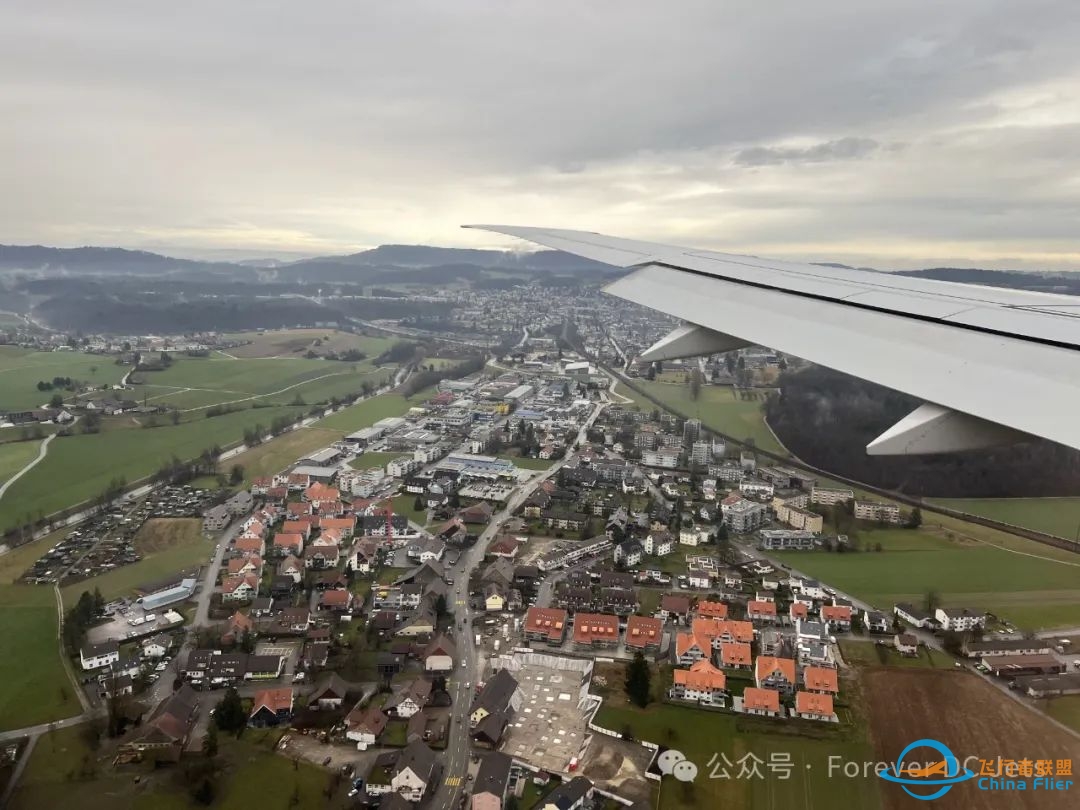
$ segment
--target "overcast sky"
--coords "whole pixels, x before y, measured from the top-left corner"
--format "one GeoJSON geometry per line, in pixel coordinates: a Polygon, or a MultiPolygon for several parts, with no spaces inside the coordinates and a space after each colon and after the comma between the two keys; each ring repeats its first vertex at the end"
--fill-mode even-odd
{"type": "Polygon", "coordinates": [[[1076,0],[725,2],[394,0],[390,2],[151,2],[3,0],[0,17],[0,242],[117,245],[191,255],[221,250],[246,255],[338,253],[389,242],[504,247],[511,241],[457,228],[463,222],[500,222],[570,227],[717,249],[893,268],[947,264],[1080,269],[1080,13],[1076,0]]]}

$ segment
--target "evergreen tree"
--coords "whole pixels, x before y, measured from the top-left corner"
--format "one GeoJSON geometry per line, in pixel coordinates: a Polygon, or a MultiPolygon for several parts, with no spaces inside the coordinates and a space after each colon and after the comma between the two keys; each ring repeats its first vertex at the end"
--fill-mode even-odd
{"type": "Polygon", "coordinates": [[[210,724],[205,737],[204,737],[202,749],[204,754],[208,759],[212,759],[217,756],[218,750],[217,728],[214,724],[210,724]]]}
{"type": "Polygon", "coordinates": [[[215,723],[220,730],[225,731],[237,732],[245,727],[247,719],[239,694],[235,688],[229,688],[218,705],[214,717],[215,723]]]}
{"type": "Polygon", "coordinates": [[[647,663],[642,653],[638,652],[628,667],[625,682],[625,692],[630,701],[639,707],[644,708],[650,701],[651,674],[647,663]]]}

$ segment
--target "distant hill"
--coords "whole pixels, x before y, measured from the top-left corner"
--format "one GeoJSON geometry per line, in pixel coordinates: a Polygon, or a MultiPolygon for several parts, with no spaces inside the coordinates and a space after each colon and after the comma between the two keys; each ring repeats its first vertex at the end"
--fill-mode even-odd
{"type": "Polygon", "coordinates": [[[1080,295],[1080,274],[1072,273],[1045,274],[1041,273],[993,270],[974,268],[953,268],[943,267],[909,271],[899,271],[898,275],[989,286],[1036,291],[1080,295]]]}
{"type": "Polygon", "coordinates": [[[174,258],[146,251],[98,247],[56,248],[37,245],[25,246],[0,245],[0,269],[11,270],[44,271],[106,275],[124,274],[145,275],[191,271],[214,272],[231,268],[241,269],[239,265],[174,258]]]}

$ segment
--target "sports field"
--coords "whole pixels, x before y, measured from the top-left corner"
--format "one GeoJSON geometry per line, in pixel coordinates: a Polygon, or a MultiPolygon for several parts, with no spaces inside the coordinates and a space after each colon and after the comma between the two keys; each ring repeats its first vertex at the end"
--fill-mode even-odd
{"type": "MultiPolygon", "coordinates": [[[[108,383],[118,383],[129,367],[116,365],[112,357],[71,351],[37,352],[10,346],[0,346],[0,412],[37,408],[47,403],[54,391],[38,391],[36,386],[39,381],[50,381],[56,377],[69,377],[75,381],[99,387],[108,383]]],[[[67,398],[71,395],[61,389],[60,394],[67,398]]]]}
{"type": "Polygon", "coordinates": [[[176,519],[151,519],[143,525],[134,540],[136,550],[144,557],[139,562],[63,587],[62,596],[66,606],[72,606],[84,590],[100,589],[106,599],[130,594],[137,587],[159,581],[179,572],[206,564],[215,547],[215,542],[201,535],[201,520],[197,518],[176,519]]]}
{"type": "Polygon", "coordinates": [[[775,721],[665,704],[652,704],[646,709],[601,707],[594,720],[598,725],[620,732],[631,731],[633,738],[680,750],[699,770],[691,789],[669,776],[665,778],[660,791],[660,810],[680,810],[691,807],[729,807],[750,810],[815,810],[822,807],[850,807],[865,810],[880,807],[879,780],[872,776],[866,779],[844,780],[828,777],[829,756],[860,761],[871,759],[872,749],[858,728],[848,724],[838,728],[793,721],[775,721]],[[781,760],[777,757],[789,757],[788,778],[781,778],[783,771],[774,768],[781,760]]]}
{"type": "Polygon", "coordinates": [[[93,498],[102,492],[113,477],[122,476],[130,483],[152,474],[173,456],[183,459],[193,458],[214,443],[223,447],[242,439],[243,431],[260,423],[266,429],[275,417],[296,412],[296,408],[263,408],[244,410],[209,419],[196,416],[178,425],[167,424],[153,429],[130,426],[126,429],[105,429],[99,434],[79,434],[54,440],[45,459],[12,485],[0,502],[0,530],[41,513],[48,514],[93,498]]]}
{"type": "Polygon", "coordinates": [[[1036,629],[1080,624],[1080,556],[994,531],[966,534],[962,523],[956,522],[957,529],[946,530],[933,525],[917,531],[899,529],[873,530],[860,534],[861,552],[839,554],[820,551],[806,553],[788,552],[777,555],[787,564],[885,610],[902,600],[921,604],[927,591],[936,590],[944,604],[987,609],[1024,627],[1036,629]],[[880,553],[872,550],[876,543],[883,545],[880,553]]]}
{"type": "Polygon", "coordinates": [[[737,396],[732,388],[717,386],[702,386],[697,400],[691,399],[689,386],[682,384],[668,384],[654,381],[636,380],[638,385],[662,402],[688,416],[700,419],[705,427],[739,440],[752,439],[758,448],[777,453],[787,453],[765,424],[763,412],[764,399],[743,400],[737,396]]]}
{"type": "Polygon", "coordinates": [[[1057,498],[956,499],[930,499],[934,503],[1008,524],[1022,527],[1073,540],[1080,538],[1080,498],[1057,498]]]}
{"type": "Polygon", "coordinates": [[[74,689],[63,668],[57,640],[57,610],[53,588],[33,586],[1,585],[0,590],[0,636],[4,641],[4,655],[0,657],[0,680],[4,685],[0,692],[0,731],[43,723],[79,714],[81,707],[74,689]]]}

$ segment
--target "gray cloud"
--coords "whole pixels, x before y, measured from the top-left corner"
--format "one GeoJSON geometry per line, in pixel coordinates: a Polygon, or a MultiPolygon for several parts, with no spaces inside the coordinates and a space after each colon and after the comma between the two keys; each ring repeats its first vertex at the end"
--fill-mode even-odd
{"type": "Polygon", "coordinates": [[[277,0],[250,6],[203,0],[167,5],[125,0],[5,0],[0,12],[0,208],[0,241],[118,245],[178,251],[337,252],[384,242],[512,244],[456,228],[461,222],[502,220],[586,228],[705,247],[882,266],[973,262],[1014,266],[1080,267],[1074,231],[1080,196],[1080,54],[1075,0],[953,0],[819,1],[776,9],[752,0],[685,0],[676,12],[643,0],[582,0],[569,15],[561,3],[415,0],[363,4],[329,0],[310,6],[277,0]]]}
{"type": "Polygon", "coordinates": [[[769,147],[759,146],[742,149],[732,158],[737,165],[750,167],[756,166],[806,162],[811,163],[839,160],[848,160],[866,157],[879,148],[880,144],[873,139],[849,136],[804,147],[769,147]]]}

